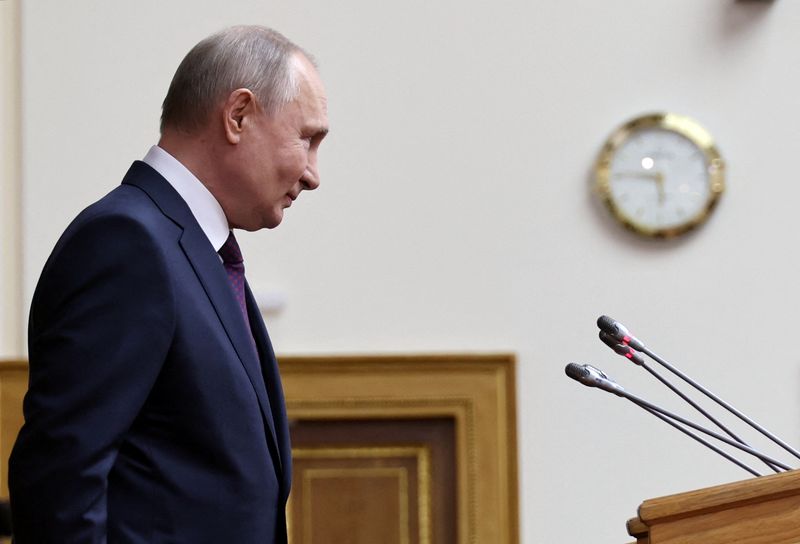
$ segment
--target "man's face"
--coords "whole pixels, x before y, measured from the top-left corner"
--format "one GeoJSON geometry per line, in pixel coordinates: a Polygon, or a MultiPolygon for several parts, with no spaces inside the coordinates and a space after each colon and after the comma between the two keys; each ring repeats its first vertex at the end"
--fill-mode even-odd
{"type": "Polygon", "coordinates": [[[282,222],[284,209],[290,207],[302,190],[312,190],[318,187],[320,182],[317,162],[318,147],[328,130],[327,103],[325,92],[316,70],[306,58],[297,54],[293,59],[299,83],[298,97],[275,113],[269,116],[259,105],[255,113],[247,119],[248,127],[242,138],[238,167],[239,181],[236,185],[236,213],[228,216],[233,226],[251,231],[263,228],[273,228],[282,222]]]}

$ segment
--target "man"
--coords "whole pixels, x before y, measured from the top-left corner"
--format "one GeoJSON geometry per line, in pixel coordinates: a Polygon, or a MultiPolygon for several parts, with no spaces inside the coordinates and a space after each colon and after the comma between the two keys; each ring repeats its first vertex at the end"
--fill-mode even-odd
{"type": "Polygon", "coordinates": [[[62,235],[44,268],[32,302],[29,329],[30,382],[24,405],[25,422],[11,456],[9,478],[16,543],[286,543],[285,505],[291,482],[291,460],[285,405],[274,354],[261,317],[244,279],[241,259],[231,229],[255,230],[276,227],[301,192],[318,187],[317,150],[328,129],[325,92],[309,55],[278,33],[262,27],[233,27],[205,39],[192,49],[178,68],[163,105],[161,139],[143,160],[134,163],[118,188],[82,212],[62,235]]]}

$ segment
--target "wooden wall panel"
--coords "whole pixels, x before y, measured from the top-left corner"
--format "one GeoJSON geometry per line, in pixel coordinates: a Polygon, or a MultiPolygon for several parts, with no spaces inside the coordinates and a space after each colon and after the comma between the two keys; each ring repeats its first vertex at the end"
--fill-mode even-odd
{"type": "Polygon", "coordinates": [[[391,432],[392,422],[426,419],[450,419],[454,426],[455,519],[458,544],[516,544],[518,540],[517,466],[514,357],[508,354],[493,355],[453,355],[314,357],[281,357],[280,364],[290,421],[333,421],[366,420],[377,421],[391,432]]]}
{"type": "Polygon", "coordinates": [[[16,437],[23,423],[22,406],[22,401],[28,385],[28,370],[27,363],[22,361],[0,361],[0,498],[8,500],[8,461],[16,437]]]}
{"type": "Polygon", "coordinates": [[[430,544],[430,527],[424,521],[429,519],[430,475],[430,452],[425,448],[360,448],[328,448],[294,449],[295,477],[289,510],[290,528],[293,544],[371,544],[377,542],[389,544],[430,544]]]}
{"type": "MultiPolygon", "coordinates": [[[[423,542],[428,534],[431,544],[444,543],[445,539],[438,536],[431,517],[426,520],[424,512],[441,513],[450,508],[458,544],[518,544],[518,524],[516,417],[514,356],[509,354],[491,355],[428,355],[279,357],[290,420],[296,422],[377,421],[390,436],[395,424],[404,421],[443,420],[452,426],[451,453],[431,451],[432,458],[453,459],[452,477],[455,496],[451,506],[434,491],[420,495],[421,466],[418,459],[410,465],[401,465],[400,459],[386,467],[395,471],[393,476],[372,476],[372,483],[378,482],[382,495],[377,495],[385,506],[398,488],[406,485],[410,491],[406,506],[402,507],[400,498],[394,507],[384,506],[388,515],[397,520],[397,538],[403,538],[402,508],[408,512],[408,542],[423,542]],[[420,506],[419,500],[428,501],[428,506],[420,506]]],[[[22,399],[27,386],[27,363],[18,361],[0,361],[0,483],[2,496],[7,498],[7,475],[8,457],[22,422],[22,399]]],[[[331,491],[331,478],[328,482],[311,472],[308,496],[322,500],[331,491]]],[[[361,483],[351,477],[349,485],[367,485],[369,478],[363,477],[361,483]]],[[[303,452],[299,450],[298,459],[302,468],[303,452]]],[[[303,475],[295,485],[302,485],[303,475]]]]}
{"type": "MultiPolygon", "coordinates": [[[[403,542],[426,544],[457,544],[455,448],[455,421],[445,418],[423,418],[403,420],[303,420],[293,419],[291,426],[294,463],[294,485],[288,508],[291,518],[297,520],[294,525],[292,544],[304,544],[309,541],[301,527],[313,518],[311,513],[304,507],[303,490],[297,483],[304,480],[303,472],[306,468],[320,466],[327,469],[332,461],[336,466],[347,466],[355,461],[357,467],[403,467],[409,480],[408,492],[402,494],[408,513],[403,542]]],[[[381,494],[382,490],[361,486],[350,495],[339,495],[339,500],[348,502],[371,501],[370,493],[381,494]]],[[[353,531],[353,537],[346,542],[354,544],[372,544],[383,539],[366,538],[361,531],[353,531]]],[[[349,511],[350,522],[355,526],[373,522],[360,516],[358,509],[349,511]]],[[[391,540],[397,536],[386,528],[385,540],[391,540]]],[[[325,525],[325,521],[313,519],[314,526],[325,525]]],[[[314,544],[329,542],[314,538],[314,544]]],[[[349,522],[343,517],[336,521],[349,522]]]]}

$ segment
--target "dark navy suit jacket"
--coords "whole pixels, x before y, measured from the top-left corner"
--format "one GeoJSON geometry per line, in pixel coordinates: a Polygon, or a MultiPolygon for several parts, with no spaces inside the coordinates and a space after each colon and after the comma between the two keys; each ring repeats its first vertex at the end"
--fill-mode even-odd
{"type": "Polygon", "coordinates": [[[9,481],[16,543],[33,543],[284,543],[286,539],[285,505],[291,481],[291,456],[283,393],[273,350],[249,288],[246,295],[255,348],[221,262],[184,201],[162,176],[143,162],[135,162],[119,187],[81,213],[63,234],[46,264],[33,298],[29,328],[30,387],[24,402],[25,422],[10,459],[9,481]]]}

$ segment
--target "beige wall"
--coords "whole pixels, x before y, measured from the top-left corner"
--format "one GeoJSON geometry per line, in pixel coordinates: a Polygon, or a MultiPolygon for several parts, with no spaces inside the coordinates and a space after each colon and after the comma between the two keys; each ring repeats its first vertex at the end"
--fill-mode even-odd
{"type": "Polygon", "coordinates": [[[21,275],[22,265],[20,221],[21,215],[21,192],[19,160],[20,146],[20,110],[19,8],[17,0],[0,0],[0,358],[12,358],[22,355],[22,288],[21,275]]]}
{"type": "Polygon", "coordinates": [[[794,160],[800,149],[798,46],[800,6],[797,2],[734,2],[730,0],[485,1],[263,0],[203,0],[114,2],[40,0],[23,4],[24,292],[27,306],[40,268],[65,225],[81,208],[116,185],[132,160],[141,157],[156,139],[160,103],[177,63],[196,40],[229,23],[252,22],[273,25],[317,54],[328,89],[332,132],[322,148],[322,187],[301,197],[278,230],[240,236],[255,289],[277,288],[286,294],[286,310],[267,319],[277,350],[284,353],[513,351],[519,354],[519,416],[522,540],[528,544],[629,542],[623,526],[642,499],[748,476],[633,406],[567,380],[562,370],[569,361],[594,362],[633,391],[688,414],[637,369],[626,367],[596,340],[595,318],[604,312],[628,323],[652,347],[793,444],[800,442],[800,360],[791,344],[800,322],[799,185],[794,160]],[[678,243],[652,243],[635,239],[610,222],[590,191],[588,173],[605,136],[618,124],[639,113],[663,109],[694,116],[712,132],[729,166],[728,190],[709,225],[678,243]]]}

